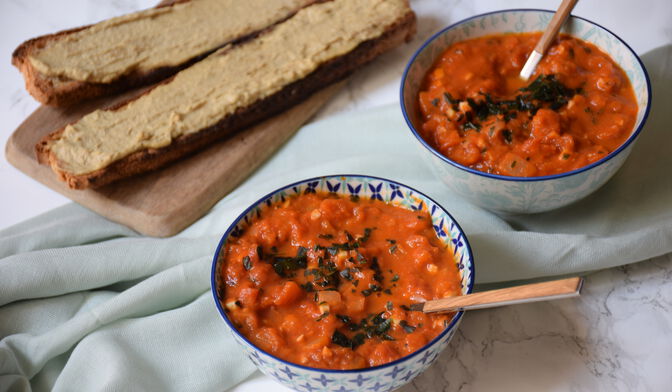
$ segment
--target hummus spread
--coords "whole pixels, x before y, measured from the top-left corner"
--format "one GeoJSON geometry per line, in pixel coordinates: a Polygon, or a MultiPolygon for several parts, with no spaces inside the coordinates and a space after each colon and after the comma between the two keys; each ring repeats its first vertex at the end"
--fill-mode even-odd
{"type": "Polygon", "coordinates": [[[92,172],[140,150],[167,146],[174,139],[209,127],[241,107],[245,107],[280,90],[285,86],[310,74],[321,64],[348,52],[364,41],[378,37],[392,24],[410,11],[405,0],[334,0],[304,8],[291,18],[255,39],[240,45],[225,47],[192,66],[180,72],[168,83],[160,85],[146,94],[116,110],[98,110],[67,126],[59,139],[51,144],[50,149],[57,159],[58,169],[78,175],[92,172]]]}
{"type": "Polygon", "coordinates": [[[29,61],[41,74],[51,77],[63,77],[72,80],[97,83],[108,83],[131,72],[145,72],[156,68],[178,66],[195,57],[214,50],[231,41],[265,28],[286,18],[314,0],[193,0],[171,6],[146,10],[106,20],[52,42],[29,56],[29,61]]]}

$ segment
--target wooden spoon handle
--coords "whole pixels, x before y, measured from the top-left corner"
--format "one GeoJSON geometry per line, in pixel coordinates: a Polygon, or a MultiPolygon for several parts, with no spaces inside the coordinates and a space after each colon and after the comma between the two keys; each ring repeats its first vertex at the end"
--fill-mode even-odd
{"type": "MultiPolygon", "coordinates": [[[[523,303],[565,298],[574,297],[579,295],[584,279],[577,277],[540,283],[530,284],[460,296],[428,301],[423,304],[415,304],[423,306],[421,310],[425,313],[446,312],[450,311],[478,309],[523,303]]],[[[413,305],[412,308],[418,308],[413,305]]]]}
{"type": "Polygon", "coordinates": [[[553,17],[536,46],[534,50],[543,56],[557,35],[560,29],[568,17],[571,11],[579,0],[563,0],[560,6],[553,17]]]}

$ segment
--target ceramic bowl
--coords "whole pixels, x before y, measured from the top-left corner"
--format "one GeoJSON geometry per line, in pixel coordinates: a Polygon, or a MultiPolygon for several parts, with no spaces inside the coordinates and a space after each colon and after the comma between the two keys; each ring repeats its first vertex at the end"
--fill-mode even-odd
{"type": "Polygon", "coordinates": [[[456,313],[447,327],[434,339],[416,352],[390,363],[370,368],[351,370],[337,370],[313,368],[292,363],[276,357],[255,346],[235,328],[223,309],[219,294],[221,254],[229,237],[238,235],[267,208],[274,203],[283,201],[293,195],[317,192],[331,192],[347,196],[354,195],[363,198],[378,199],[410,210],[427,211],[431,216],[434,228],[439,239],[453,251],[461,276],[462,294],[469,294],[472,290],[474,279],[474,268],[472,252],[466,237],[458,224],[448,212],[431,199],[414,189],[388,179],[356,175],[335,175],[304,180],[281,188],[265,196],[253,204],[234,221],[223,236],[215,252],[211,274],[211,286],[215,304],[227,327],[244,352],[260,371],[292,389],[311,392],[322,391],[364,391],[383,392],[395,389],[409,382],[434,362],[453,336],[461,320],[463,312],[456,313]]]}
{"type": "Polygon", "coordinates": [[[418,133],[420,117],[417,100],[424,76],[447,47],[456,42],[491,34],[531,32],[543,30],[553,16],[553,12],[544,10],[517,9],[500,11],[475,16],[452,25],[437,33],[424,43],[411,59],[402,77],[400,93],[401,109],[408,125],[418,141],[423,156],[428,161],[438,177],[454,192],[475,204],[493,211],[507,213],[537,213],[562,207],[583,198],[599,188],[612,177],[625,161],[642,129],[648,115],[651,101],[651,89],[648,75],[640,59],[626,43],[610,31],[588,20],[574,16],[570,18],[561,31],[594,44],[609,55],[625,71],[633,86],[638,106],[638,114],[632,134],[623,145],[602,159],[580,169],[556,175],[533,177],[513,177],[484,173],[459,164],[448,159],[429,145],[418,133]]]}

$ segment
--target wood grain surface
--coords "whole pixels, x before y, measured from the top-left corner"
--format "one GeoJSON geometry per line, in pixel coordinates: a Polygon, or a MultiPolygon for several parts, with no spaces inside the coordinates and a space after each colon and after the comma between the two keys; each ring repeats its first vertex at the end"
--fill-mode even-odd
{"type": "Polygon", "coordinates": [[[140,89],[111,98],[105,98],[68,108],[39,107],[13,133],[6,144],[6,158],[13,166],[37,181],[113,221],[121,223],[145,235],[163,237],[174,235],[202,216],[219,200],[231,191],[267,159],[305,123],[342,86],[342,82],[323,89],[298,105],[251,128],[246,129],[191,156],[161,169],[135,177],[119,181],[97,189],[72,190],[59,180],[48,166],[38,164],[34,150],[35,144],[45,135],[77,119],[97,108],[110,106],[144,90],[140,89]]]}
{"type": "Polygon", "coordinates": [[[582,285],[583,280],[579,277],[570,278],[511,287],[507,288],[487,291],[465,295],[428,301],[422,304],[414,304],[410,307],[415,309],[417,305],[421,305],[420,310],[426,313],[446,312],[460,310],[479,309],[516,304],[575,297],[579,295],[582,285]]]}

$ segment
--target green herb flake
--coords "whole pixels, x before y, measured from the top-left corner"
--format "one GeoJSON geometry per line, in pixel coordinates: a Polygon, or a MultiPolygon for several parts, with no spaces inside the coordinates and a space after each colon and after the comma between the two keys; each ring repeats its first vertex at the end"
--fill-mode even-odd
{"type": "Polygon", "coordinates": [[[434,98],[431,102],[432,105],[436,107],[438,107],[439,100],[438,98],[434,98]]]}
{"type": "Polygon", "coordinates": [[[453,98],[450,93],[446,92],[445,91],[443,95],[445,100],[445,101],[450,104],[458,104],[460,101],[453,98]]]}
{"type": "Polygon", "coordinates": [[[511,167],[511,168],[515,168],[515,167],[517,163],[517,162],[515,159],[513,162],[512,160],[511,167]]]}
{"type": "Polygon", "coordinates": [[[331,234],[318,234],[318,237],[323,239],[327,239],[328,240],[333,239],[333,235],[331,234]]]}
{"type": "Polygon", "coordinates": [[[389,252],[390,254],[394,254],[397,250],[397,246],[396,244],[394,245],[389,248],[389,252]]]}
{"type": "Polygon", "coordinates": [[[351,318],[350,317],[346,315],[342,315],[336,314],[336,318],[343,322],[345,324],[347,324],[351,322],[351,318]]]}
{"type": "Polygon", "coordinates": [[[250,257],[248,256],[244,256],[242,260],[243,265],[245,269],[245,270],[249,271],[252,267],[252,263],[250,257]]]}
{"type": "Polygon", "coordinates": [[[393,308],[393,303],[391,301],[387,301],[386,305],[386,309],[389,311],[391,311],[393,308]]]}
{"type": "Polygon", "coordinates": [[[344,347],[348,348],[352,348],[353,345],[351,340],[345,335],[342,333],[338,331],[334,331],[331,341],[335,344],[344,347]]]}
{"type": "Polygon", "coordinates": [[[507,144],[511,144],[513,140],[513,136],[512,131],[508,129],[504,129],[502,132],[502,137],[503,135],[504,140],[507,144]]]}
{"type": "Polygon", "coordinates": [[[565,160],[567,160],[571,155],[567,153],[566,153],[562,155],[562,159],[565,160]]]}
{"type": "Polygon", "coordinates": [[[413,333],[416,329],[416,327],[409,325],[407,321],[405,320],[401,320],[399,324],[407,333],[413,333]]]}

